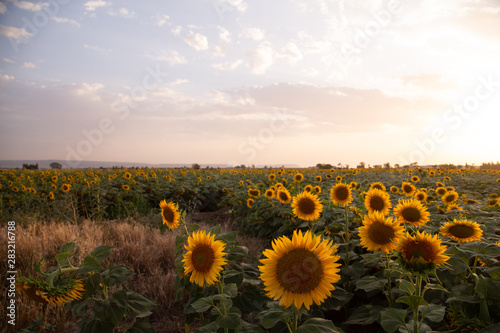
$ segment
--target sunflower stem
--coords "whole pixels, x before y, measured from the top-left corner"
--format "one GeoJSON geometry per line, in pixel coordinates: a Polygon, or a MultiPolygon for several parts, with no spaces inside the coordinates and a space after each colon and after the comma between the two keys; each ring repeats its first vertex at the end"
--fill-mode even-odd
{"type": "MultiPolygon", "coordinates": [[[[227,315],[226,306],[226,299],[222,298],[224,299],[221,299],[222,315],[222,316],[226,316],[227,315]]],[[[218,288],[219,294],[223,294],[223,286],[220,280],[216,280],[218,281],[216,283],[218,288]]],[[[227,333],[228,333],[228,329],[226,328],[224,328],[224,332],[227,333]]]]}
{"type": "Polygon", "coordinates": [[[53,283],[54,279],[58,276],[66,273],[70,273],[77,270],[79,268],[77,267],[69,267],[65,268],[60,268],[57,270],[53,272],[47,277],[46,282],[49,286],[51,288],[55,287],[54,286],[53,283]]]}
{"type": "Polygon", "coordinates": [[[349,223],[348,214],[347,205],[344,206],[345,226],[345,237],[347,245],[346,246],[346,265],[349,265],[350,259],[350,242],[349,223]]]}
{"type": "MultiPolygon", "coordinates": [[[[413,333],[419,333],[420,331],[420,327],[418,317],[419,317],[418,304],[416,307],[412,309],[413,311],[413,324],[414,328],[413,329],[413,333]]],[[[416,278],[416,294],[419,298],[420,297],[422,296],[421,291],[422,279],[422,275],[418,274],[416,278]]]]}
{"type": "Polygon", "coordinates": [[[298,318],[297,311],[298,311],[295,307],[293,314],[293,333],[295,333],[297,330],[298,322],[298,318]]]}
{"type": "Polygon", "coordinates": [[[388,297],[389,305],[391,308],[393,303],[392,294],[392,290],[391,286],[392,282],[390,277],[389,270],[388,272],[390,265],[390,259],[389,254],[386,253],[386,265],[385,269],[386,269],[388,273],[387,276],[387,291],[388,297]]]}

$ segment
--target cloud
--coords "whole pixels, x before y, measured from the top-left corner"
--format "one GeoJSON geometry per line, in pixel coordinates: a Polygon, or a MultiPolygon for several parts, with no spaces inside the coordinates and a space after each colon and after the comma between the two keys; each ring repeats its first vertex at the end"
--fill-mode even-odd
{"type": "Polygon", "coordinates": [[[156,14],[153,18],[155,21],[155,25],[159,27],[161,27],[166,24],[169,23],[170,18],[169,15],[163,14],[164,15],[158,14],[156,14]]]}
{"type": "Polygon", "coordinates": [[[47,3],[40,2],[36,3],[25,1],[9,0],[9,2],[13,3],[15,6],[21,9],[35,12],[38,11],[42,10],[44,6],[47,6],[47,3]]]}
{"type": "Polygon", "coordinates": [[[81,24],[75,20],[73,19],[64,18],[55,16],[52,16],[51,19],[56,22],[59,23],[68,23],[77,27],[81,27],[81,24]]]}
{"type": "Polygon", "coordinates": [[[223,71],[229,70],[231,71],[236,69],[244,62],[240,59],[235,60],[237,61],[232,62],[228,62],[213,64],[212,65],[213,68],[223,71]]]}
{"type": "Polygon", "coordinates": [[[183,39],[185,42],[196,50],[199,51],[208,49],[208,41],[207,37],[203,35],[198,33],[194,33],[194,32],[190,30],[187,35],[184,36],[183,39]]]}
{"type": "Polygon", "coordinates": [[[420,87],[429,90],[446,90],[455,89],[458,87],[450,79],[442,76],[438,74],[420,74],[416,75],[401,76],[401,79],[405,85],[412,85],[420,87]]]}
{"type": "Polygon", "coordinates": [[[22,66],[24,68],[32,69],[36,68],[36,65],[34,63],[28,62],[24,62],[22,66]]]}
{"type": "Polygon", "coordinates": [[[6,3],[0,2],[0,14],[4,14],[6,12],[7,8],[5,4],[6,3]]]}
{"type": "Polygon", "coordinates": [[[220,40],[226,43],[230,43],[231,41],[231,33],[226,29],[224,27],[218,26],[219,32],[220,30],[219,36],[220,40]]]}
{"type": "Polygon", "coordinates": [[[121,7],[123,8],[119,8],[118,11],[116,11],[112,9],[110,9],[107,13],[112,16],[118,16],[126,19],[130,19],[135,17],[136,16],[135,12],[128,9],[129,8],[121,7]]]}
{"type": "Polygon", "coordinates": [[[92,1],[88,1],[84,4],[85,10],[86,11],[94,11],[98,8],[107,6],[111,4],[112,3],[101,0],[90,0],[92,1]]]}
{"type": "Polygon", "coordinates": [[[247,38],[251,39],[255,41],[259,41],[265,38],[265,34],[264,30],[257,28],[252,28],[254,27],[251,28],[245,28],[242,33],[243,36],[247,38]]]}
{"type": "Polygon", "coordinates": [[[94,45],[84,44],[83,43],[83,47],[87,49],[93,50],[99,52],[105,53],[109,53],[112,51],[109,49],[104,49],[94,45]]]}
{"type": "Polygon", "coordinates": [[[9,38],[15,39],[17,41],[28,38],[32,36],[32,33],[30,33],[23,28],[18,28],[14,27],[6,26],[0,24],[0,35],[3,35],[9,38]]]}
{"type": "Polygon", "coordinates": [[[187,59],[178,52],[174,50],[168,50],[166,51],[162,51],[157,53],[153,55],[147,55],[146,57],[156,61],[164,61],[168,63],[172,66],[174,65],[187,63],[187,59]]]}
{"type": "Polygon", "coordinates": [[[253,73],[259,75],[264,74],[267,70],[274,62],[275,52],[271,46],[270,42],[262,42],[257,49],[248,53],[248,55],[250,58],[250,65],[253,73]]]}
{"type": "Polygon", "coordinates": [[[179,36],[180,32],[181,34],[182,28],[181,26],[177,26],[173,28],[172,27],[171,31],[174,36],[179,36]]]}
{"type": "Polygon", "coordinates": [[[292,42],[289,42],[281,50],[280,56],[288,58],[290,62],[291,65],[295,64],[303,58],[302,52],[300,50],[296,44],[292,42]]]}
{"type": "Polygon", "coordinates": [[[4,57],[3,60],[4,62],[12,64],[16,64],[14,63],[16,62],[8,58],[4,57]]]}

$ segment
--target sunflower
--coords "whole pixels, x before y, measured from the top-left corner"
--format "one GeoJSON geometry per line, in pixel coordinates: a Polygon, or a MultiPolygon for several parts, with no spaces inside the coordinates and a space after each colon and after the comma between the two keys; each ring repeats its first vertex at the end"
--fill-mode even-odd
{"type": "Polygon", "coordinates": [[[314,186],[314,192],[319,194],[319,192],[320,194],[322,190],[320,186],[314,186]]]}
{"type": "Polygon", "coordinates": [[[370,189],[376,188],[377,189],[384,191],[386,191],[386,187],[380,182],[375,182],[370,185],[370,189]]]}
{"type": "Polygon", "coordinates": [[[304,191],[293,197],[292,205],[294,215],[299,218],[308,221],[317,220],[320,216],[320,214],[323,210],[323,206],[318,197],[314,194],[304,191]]]}
{"type": "Polygon", "coordinates": [[[358,183],[353,181],[353,183],[352,181],[349,185],[351,189],[356,189],[358,187],[358,183]]]}
{"type": "Polygon", "coordinates": [[[275,300],[281,299],[279,303],[287,308],[293,303],[298,310],[304,305],[308,311],[313,303],[320,305],[331,293],[336,288],[332,285],[339,280],[340,264],[336,262],[341,258],[336,254],[337,246],[332,246],[332,243],[308,231],[304,234],[300,231],[295,230],[291,239],[285,236],[275,239],[272,244],[272,249],[267,249],[262,253],[266,258],[259,260],[263,265],[258,267],[261,273],[260,278],[264,283],[264,289],[269,297],[275,300]]]}
{"type": "Polygon", "coordinates": [[[252,208],[253,205],[255,201],[253,200],[255,199],[249,198],[247,200],[247,206],[248,208],[252,208]]]}
{"type": "Polygon", "coordinates": [[[75,300],[81,299],[85,291],[82,280],[69,278],[59,278],[54,281],[54,286],[50,287],[44,282],[36,278],[32,278],[20,277],[16,283],[16,290],[22,295],[40,303],[47,304],[54,304],[63,305],[75,300]]]}
{"type": "Polygon", "coordinates": [[[259,193],[261,192],[257,189],[250,188],[248,191],[248,195],[251,197],[255,198],[259,197],[261,193],[259,193]]]}
{"type": "Polygon", "coordinates": [[[456,203],[451,203],[453,204],[447,205],[446,209],[446,213],[447,212],[454,210],[458,210],[462,211],[464,209],[461,207],[456,203]]]}
{"type": "Polygon", "coordinates": [[[308,192],[312,192],[313,190],[313,186],[309,184],[308,186],[307,184],[304,188],[304,191],[308,192]]]}
{"type": "Polygon", "coordinates": [[[330,193],[330,197],[334,204],[340,206],[345,206],[351,203],[353,199],[350,186],[344,183],[338,183],[333,187],[331,188],[330,193]]]}
{"type": "Polygon", "coordinates": [[[52,182],[57,182],[58,178],[56,175],[55,175],[51,177],[52,182]]]}
{"type": "Polygon", "coordinates": [[[267,189],[265,192],[265,196],[270,199],[272,199],[274,196],[274,191],[271,189],[267,189]]]}
{"type": "Polygon", "coordinates": [[[408,268],[419,271],[424,271],[432,269],[436,266],[440,266],[450,258],[443,254],[446,250],[446,246],[441,245],[441,241],[436,235],[432,236],[429,234],[418,232],[415,236],[412,236],[407,233],[402,237],[399,243],[398,248],[399,253],[404,265],[408,268]]]}
{"type": "Polygon", "coordinates": [[[398,204],[393,211],[394,215],[398,218],[401,223],[405,223],[409,224],[413,226],[420,226],[424,224],[429,221],[430,214],[420,201],[416,199],[411,199],[407,200],[400,200],[398,204]]]}
{"type": "Polygon", "coordinates": [[[332,175],[330,174],[326,174],[326,176],[324,176],[328,179],[331,179],[332,177],[332,175]]]}
{"type": "Polygon", "coordinates": [[[127,172],[125,173],[123,178],[128,180],[132,178],[132,176],[130,172],[127,172]]]}
{"type": "Polygon", "coordinates": [[[427,201],[428,196],[426,192],[421,190],[417,190],[414,195],[416,199],[424,203],[427,201]]]}
{"type": "Polygon", "coordinates": [[[444,187],[445,185],[441,182],[436,182],[436,187],[444,187]]]}
{"type": "Polygon", "coordinates": [[[282,187],[280,187],[277,191],[276,197],[280,202],[285,204],[290,203],[292,199],[290,194],[288,190],[286,188],[282,187]]]}
{"type": "Polygon", "coordinates": [[[211,285],[217,281],[224,266],[228,261],[222,257],[228,253],[224,252],[225,248],[225,244],[219,240],[215,240],[215,236],[210,233],[207,234],[205,230],[195,231],[188,239],[188,245],[184,245],[187,251],[183,256],[184,270],[185,275],[191,274],[190,281],[195,283],[202,287],[204,284],[211,285]]]}
{"type": "Polygon", "coordinates": [[[160,202],[160,203],[162,219],[163,219],[163,224],[166,224],[169,229],[169,230],[173,230],[179,226],[180,212],[179,213],[177,204],[172,202],[168,203],[164,200],[160,202]]]}
{"type": "Polygon", "coordinates": [[[54,195],[53,192],[49,192],[48,196],[50,200],[53,200],[54,199],[54,195]]]}
{"type": "Polygon", "coordinates": [[[301,182],[303,179],[303,175],[300,173],[296,173],[294,176],[294,181],[297,182],[301,182]]]}
{"type": "Polygon", "coordinates": [[[454,219],[454,221],[445,223],[440,229],[443,236],[449,237],[461,243],[469,242],[479,240],[482,238],[483,232],[480,227],[476,222],[465,220],[458,220],[454,219]]]}
{"type": "Polygon", "coordinates": [[[444,204],[448,205],[453,203],[457,201],[459,197],[458,193],[455,191],[448,191],[441,197],[444,204]]]}
{"type": "Polygon", "coordinates": [[[420,180],[421,179],[417,176],[412,176],[411,179],[412,182],[419,182],[420,180]]]}
{"type": "Polygon", "coordinates": [[[15,186],[10,189],[14,192],[18,192],[20,190],[15,186]]]}
{"type": "Polygon", "coordinates": [[[369,190],[366,195],[365,200],[365,206],[370,214],[375,211],[381,212],[384,216],[388,214],[391,207],[390,197],[388,193],[384,191],[375,188],[369,190]]]}
{"type": "Polygon", "coordinates": [[[321,182],[322,181],[322,177],[319,175],[315,177],[315,179],[317,182],[321,182]]]}
{"type": "Polygon", "coordinates": [[[270,181],[274,181],[276,179],[276,175],[274,174],[270,174],[268,177],[268,178],[270,181]]]}
{"type": "Polygon", "coordinates": [[[445,181],[451,181],[451,178],[448,176],[446,176],[444,177],[445,181]]]}
{"type": "Polygon", "coordinates": [[[127,191],[131,188],[127,185],[123,185],[122,188],[127,191]]]}
{"type": "Polygon", "coordinates": [[[66,184],[66,183],[61,186],[61,190],[65,193],[69,191],[71,189],[71,185],[70,184],[66,184]]]}
{"type": "Polygon", "coordinates": [[[396,186],[391,186],[390,188],[390,192],[392,193],[396,193],[395,194],[399,192],[399,188],[396,186]]]}
{"type": "Polygon", "coordinates": [[[363,225],[358,229],[361,242],[361,245],[369,250],[374,252],[380,249],[384,253],[388,254],[397,248],[397,244],[399,240],[403,235],[404,227],[395,219],[393,223],[393,217],[386,218],[382,213],[376,211],[364,217],[363,225]]]}
{"type": "Polygon", "coordinates": [[[337,182],[341,182],[342,181],[342,177],[341,176],[337,176],[336,179],[337,182]]]}
{"type": "Polygon", "coordinates": [[[441,197],[445,194],[446,194],[447,191],[446,190],[444,187],[438,187],[437,189],[436,187],[435,193],[441,197]]]}
{"type": "Polygon", "coordinates": [[[447,189],[445,190],[449,192],[450,191],[455,191],[455,188],[452,186],[448,186],[444,188],[447,189]]]}
{"type": "Polygon", "coordinates": [[[413,196],[414,192],[416,191],[416,189],[414,185],[408,182],[403,182],[402,185],[402,189],[403,193],[407,196],[413,196]]]}

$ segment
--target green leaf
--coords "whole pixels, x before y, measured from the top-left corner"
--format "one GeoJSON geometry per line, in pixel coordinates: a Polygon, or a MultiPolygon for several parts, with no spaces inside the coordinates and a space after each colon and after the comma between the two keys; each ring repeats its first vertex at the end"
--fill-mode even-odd
{"type": "Polygon", "coordinates": [[[498,286],[489,278],[485,278],[487,277],[480,276],[477,283],[476,284],[475,288],[474,288],[477,294],[480,298],[486,298],[497,301],[500,300],[500,286],[498,286]]]}
{"type": "Polygon", "coordinates": [[[212,305],[213,307],[213,302],[211,298],[207,297],[208,298],[201,298],[191,304],[191,307],[197,312],[204,312],[208,310],[212,305]]]}
{"type": "Polygon", "coordinates": [[[421,296],[411,295],[413,296],[405,296],[401,297],[396,300],[396,303],[403,303],[408,305],[413,311],[417,310],[418,307],[422,305],[428,305],[428,303],[424,300],[425,299],[421,296]]]}
{"type": "Polygon", "coordinates": [[[96,248],[92,251],[90,252],[91,256],[99,262],[106,259],[110,254],[111,249],[115,248],[113,246],[103,245],[96,248]]]}
{"type": "Polygon", "coordinates": [[[192,232],[197,230],[200,229],[200,226],[196,224],[190,224],[189,227],[189,231],[192,232]]]}
{"type": "MultiPolygon", "coordinates": [[[[223,328],[232,329],[236,329],[240,326],[241,320],[241,314],[236,313],[231,311],[226,315],[217,317],[216,321],[219,326],[223,328]]],[[[232,308],[229,310],[237,310],[236,308],[232,308]]]]}
{"type": "Polygon", "coordinates": [[[433,284],[429,283],[425,285],[424,290],[424,291],[429,290],[439,290],[443,291],[447,293],[449,293],[449,291],[441,285],[439,284],[433,284]]]}
{"type": "Polygon", "coordinates": [[[399,283],[399,289],[411,296],[412,295],[416,292],[416,289],[414,284],[406,280],[400,280],[399,283]]]}
{"type": "Polygon", "coordinates": [[[381,325],[387,332],[392,333],[399,329],[401,326],[405,325],[405,321],[407,314],[407,310],[390,308],[381,312],[381,325]]]}
{"type": "Polygon", "coordinates": [[[112,323],[116,327],[121,321],[125,313],[127,306],[126,294],[124,290],[119,290],[110,297],[106,299],[96,301],[93,307],[93,310],[95,317],[105,322],[107,321],[112,323]]]}
{"type": "Polygon", "coordinates": [[[374,306],[370,304],[364,304],[366,305],[361,305],[355,309],[348,319],[345,323],[347,324],[366,325],[372,324],[373,322],[377,321],[379,313],[383,308],[380,306],[374,306]]]}
{"type": "Polygon", "coordinates": [[[356,290],[362,289],[363,290],[367,292],[384,290],[383,289],[387,281],[386,279],[377,277],[375,276],[366,276],[356,281],[356,290]]]}
{"type": "Polygon", "coordinates": [[[100,263],[94,258],[90,256],[86,256],[88,257],[85,257],[83,263],[80,267],[76,272],[76,274],[83,274],[91,272],[104,270],[104,267],[100,265],[100,263]]]}
{"type": "Polygon", "coordinates": [[[87,308],[87,300],[85,299],[79,299],[81,300],[74,301],[72,302],[71,311],[74,315],[78,316],[82,316],[86,314],[87,308]]]}
{"type": "Polygon", "coordinates": [[[480,333],[496,333],[500,332],[500,323],[498,323],[488,326],[480,331],[480,333]]]}
{"type": "Polygon", "coordinates": [[[67,263],[67,258],[73,255],[75,253],[73,252],[65,252],[63,253],[58,253],[55,257],[55,259],[58,265],[61,266],[67,263]]]}
{"type": "Polygon", "coordinates": [[[423,318],[427,319],[434,322],[439,322],[443,320],[445,314],[446,306],[435,304],[431,304],[427,306],[419,306],[419,310],[422,314],[423,318]]]}
{"type": "Polygon", "coordinates": [[[136,317],[140,318],[148,316],[152,313],[152,311],[157,304],[155,301],[143,295],[131,290],[126,290],[126,299],[128,305],[126,311],[125,316],[129,318],[132,317],[136,317]]]}
{"type": "Polygon", "coordinates": [[[125,332],[128,333],[154,333],[155,331],[154,329],[149,322],[150,321],[146,318],[143,318],[136,320],[132,327],[131,327],[125,332]]]}
{"type": "Polygon", "coordinates": [[[476,295],[458,295],[460,296],[455,296],[451,297],[446,300],[446,303],[451,303],[449,302],[457,301],[462,302],[475,304],[480,302],[480,298],[476,295]]]}
{"type": "Polygon", "coordinates": [[[230,283],[226,285],[225,285],[223,289],[223,293],[227,295],[232,298],[237,296],[238,292],[238,289],[236,284],[234,283],[230,283]]]}
{"type": "Polygon", "coordinates": [[[238,329],[238,332],[245,333],[264,333],[264,330],[259,327],[259,326],[255,324],[251,324],[247,322],[243,321],[241,321],[240,326],[238,329]]]}
{"type": "Polygon", "coordinates": [[[242,272],[234,270],[226,270],[228,271],[223,271],[223,273],[222,273],[225,279],[228,278],[238,275],[243,274],[242,272]]]}
{"type": "Polygon", "coordinates": [[[100,274],[96,273],[92,273],[85,281],[85,294],[84,298],[88,298],[93,296],[98,289],[100,288],[101,278],[100,274]]]}
{"type": "Polygon", "coordinates": [[[332,322],[332,321],[321,318],[311,318],[306,321],[297,329],[296,333],[338,333],[339,331],[332,322]]]}
{"type": "Polygon", "coordinates": [[[280,321],[287,318],[291,317],[291,313],[286,312],[282,310],[267,310],[269,311],[264,311],[258,314],[257,316],[260,320],[261,325],[265,328],[269,329],[273,327],[280,321]]]}
{"type": "Polygon", "coordinates": [[[73,252],[73,251],[75,248],[75,242],[73,241],[74,242],[70,242],[63,245],[58,251],[60,253],[73,252]]]}
{"type": "Polygon", "coordinates": [[[216,225],[212,227],[207,230],[207,234],[210,233],[216,235],[218,235],[221,231],[221,227],[220,225],[216,225]]]}
{"type": "Polygon", "coordinates": [[[215,321],[200,327],[196,329],[195,333],[213,333],[218,331],[219,326],[215,321]]]}
{"type": "Polygon", "coordinates": [[[77,333],[113,333],[114,326],[112,323],[108,322],[103,322],[100,320],[96,318],[92,318],[92,319],[87,318],[83,320],[78,328],[77,333]]]}
{"type": "Polygon", "coordinates": [[[343,289],[339,287],[340,288],[337,288],[332,292],[331,296],[326,299],[322,306],[326,309],[331,309],[337,311],[339,311],[346,304],[352,299],[353,295],[352,293],[348,292],[343,289]]]}
{"type": "Polygon", "coordinates": [[[120,284],[126,281],[133,272],[125,266],[121,265],[116,265],[112,262],[108,267],[108,269],[102,273],[103,277],[103,283],[109,287],[120,284]]]}
{"type": "Polygon", "coordinates": [[[496,266],[494,267],[487,267],[485,270],[485,272],[492,278],[490,279],[496,280],[500,280],[500,266],[496,266]]]}

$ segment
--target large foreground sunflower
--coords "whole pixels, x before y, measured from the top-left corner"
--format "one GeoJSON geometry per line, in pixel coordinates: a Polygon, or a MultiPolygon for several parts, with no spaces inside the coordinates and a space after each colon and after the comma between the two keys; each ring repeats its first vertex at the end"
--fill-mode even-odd
{"type": "Polygon", "coordinates": [[[454,221],[445,223],[440,229],[443,236],[449,237],[461,243],[469,242],[479,240],[482,238],[483,232],[480,227],[476,222],[465,220],[458,220],[454,219],[454,221]]]}
{"type": "Polygon", "coordinates": [[[370,214],[375,211],[381,212],[383,215],[387,215],[389,212],[390,207],[391,209],[390,195],[386,192],[376,188],[371,188],[367,193],[365,199],[365,206],[370,214]]]}
{"type": "Polygon", "coordinates": [[[82,280],[78,279],[64,278],[60,278],[54,281],[54,286],[50,287],[44,282],[36,278],[32,278],[20,277],[16,283],[16,290],[20,292],[24,296],[29,298],[37,302],[45,304],[52,304],[63,305],[72,301],[80,299],[83,295],[85,291],[82,280]]]}
{"type": "Polygon", "coordinates": [[[184,274],[191,274],[190,281],[195,283],[202,287],[206,283],[210,285],[214,284],[218,279],[222,270],[228,261],[222,257],[228,253],[224,253],[225,247],[224,243],[218,240],[214,240],[215,235],[207,234],[205,230],[195,231],[188,239],[188,245],[184,245],[187,251],[184,255],[182,261],[184,264],[184,274]]]}
{"type": "Polygon", "coordinates": [[[323,210],[323,206],[318,197],[314,194],[304,191],[293,197],[292,205],[294,215],[301,219],[308,221],[312,221],[318,219],[320,216],[320,214],[323,210]]]}
{"type": "Polygon", "coordinates": [[[336,263],[340,257],[335,254],[338,246],[332,246],[332,243],[308,231],[304,234],[300,231],[295,230],[291,239],[285,236],[275,239],[272,244],[272,249],[267,249],[262,253],[266,258],[259,260],[263,265],[258,267],[261,272],[260,278],[264,281],[264,289],[269,297],[275,300],[281,299],[279,304],[288,307],[293,303],[298,310],[304,305],[308,311],[313,302],[319,305],[328,297],[335,288],[333,284],[341,278],[338,273],[340,264],[336,263]]]}
{"type": "Polygon", "coordinates": [[[353,199],[352,195],[351,188],[349,185],[342,183],[338,183],[333,187],[331,188],[330,193],[330,197],[334,204],[340,206],[345,206],[351,203],[353,199]]]}
{"type": "Polygon", "coordinates": [[[405,223],[409,224],[413,226],[421,226],[429,221],[430,214],[424,206],[419,200],[415,199],[408,200],[400,200],[398,204],[393,211],[394,215],[399,219],[401,223],[405,223]]]}
{"type": "Polygon", "coordinates": [[[445,263],[449,258],[449,257],[443,254],[446,250],[446,246],[441,245],[441,241],[436,235],[432,236],[422,232],[418,232],[414,237],[408,234],[404,235],[401,239],[398,246],[398,250],[404,265],[412,270],[423,271],[432,269],[436,266],[439,266],[445,263]]]}
{"type": "Polygon", "coordinates": [[[163,222],[163,224],[166,224],[169,229],[169,230],[173,230],[179,226],[180,213],[178,210],[178,205],[172,202],[168,203],[164,200],[160,202],[161,213],[163,222]]]}
{"type": "Polygon", "coordinates": [[[380,249],[384,253],[390,253],[397,248],[397,244],[399,240],[403,235],[404,227],[396,220],[393,221],[392,217],[387,218],[381,213],[376,211],[364,217],[363,226],[358,229],[361,242],[361,245],[369,250],[374,252],[380,249]]]}

